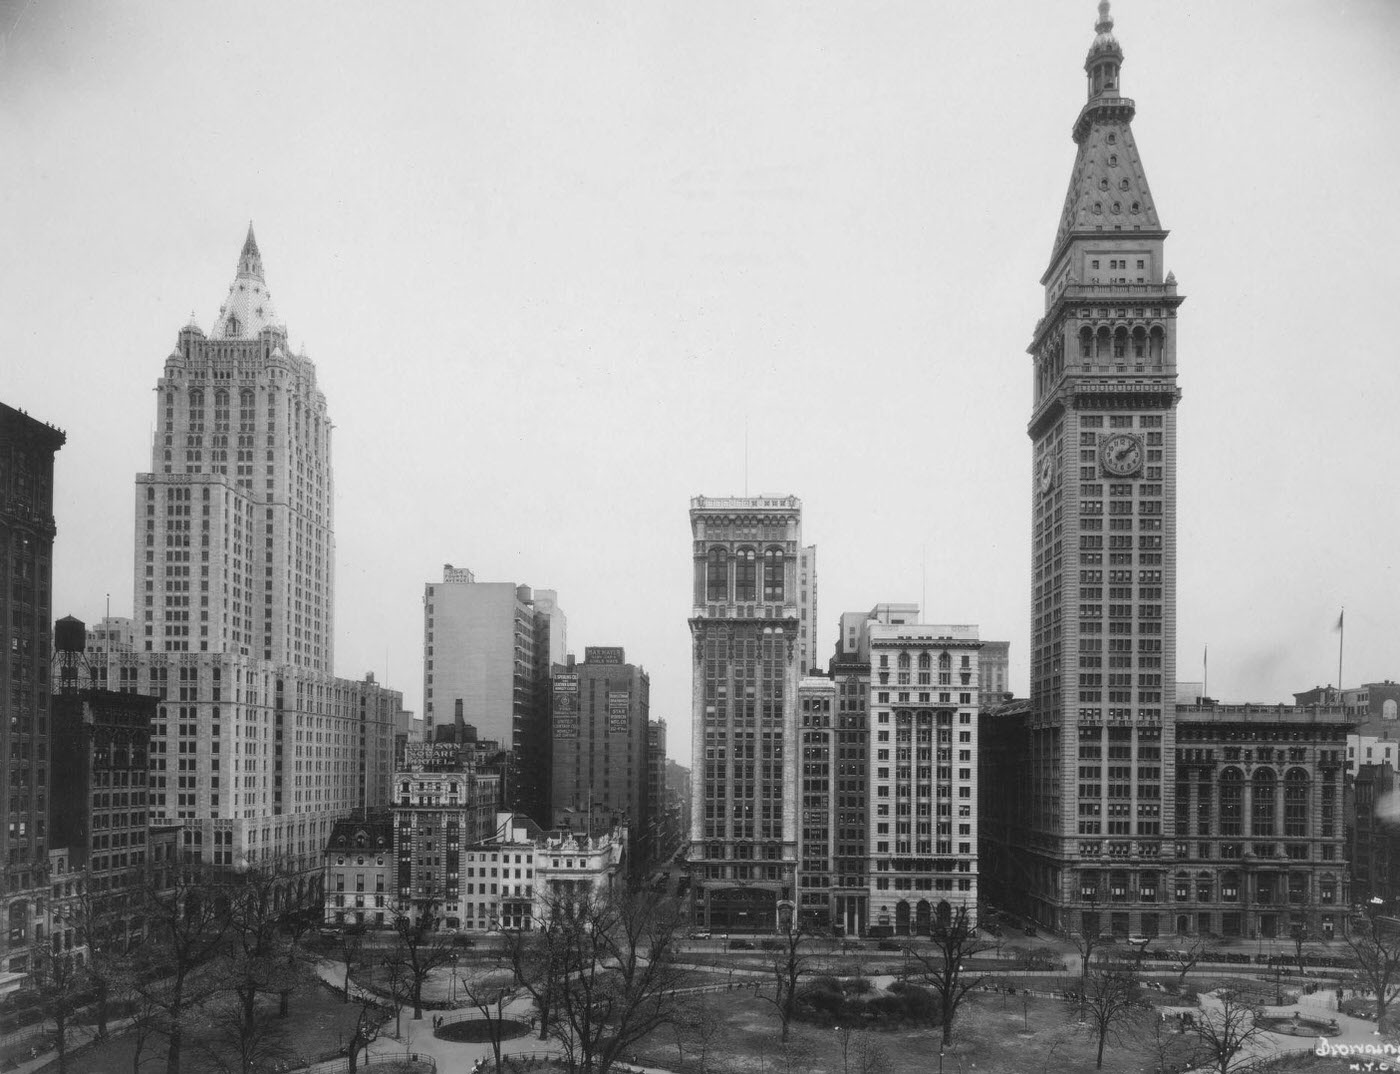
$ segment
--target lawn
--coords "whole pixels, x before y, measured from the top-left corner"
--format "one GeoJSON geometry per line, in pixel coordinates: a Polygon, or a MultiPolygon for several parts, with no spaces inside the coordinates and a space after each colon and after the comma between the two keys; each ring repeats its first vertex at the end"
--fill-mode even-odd
{"type": "MultiPolygon", "coordinates": [[[[794,1021],[789,1046],[779,1043],[780,1024],[772,1006],[747,990],[696,997],[687,1011],[694,1028],[680,1035],[668,1027],[636,1051],[638,1061],[692,1074],[721,1069],[743,1074],[842,1074],[849,1070],[930,1072],[939,1069],[939,1032],[931,1028],[832,1028],[794,1021]]],[[[1065,1003],[1057,999],[979,992],[971,994],[958,1014],[953,1043],[941,1058],[947,1073],[977,1071],[981,1074],[1086,1074],[1094,1070],[1095,1040],[1075,1028],[1065,1003]]],[[[1122,1034],[1123,1041],[1106,1046],[1103,1069],[1125,1074],[1153,1074],[1160,1060],[1152,1041],[1159,1040],[1162,1052],[1181,1047],[1187,1041],[1154,1015],[1144,1014],[1136,1025],[1122,1034]]]]}
{"type": "MultiPolygon", "coordinates": [[[[323,1057],[342,1047],[358,1015],[358,1004],[345,1004],[325,986],[312,985],[292,996],[289,1018],[277,1025],[285,1030],[287,1056],[323,1057]]],[[[131,1070],[135,1047],[132,1038],[126,1033],[69,1053],[67,1068],[70,1074],[118,1074],[131,1070]]],[[[201,1048],[201,1040],[206,1038],[197,1031],[186,1031],[182,1053],[182,1070],[187,1074],[216,1074],[220,1066],[201,1048]]],[[[167,1043],[165,1037],[155,1036],[146,1048],[147,1070],[163,1069],[167,1043]]],[[[58,1069],[55,1057],[43,1070],[50,1074],[58,1069]]],[[[275,1012],[276,1000],[269,998],[268,1009],[275,1012]]]]}

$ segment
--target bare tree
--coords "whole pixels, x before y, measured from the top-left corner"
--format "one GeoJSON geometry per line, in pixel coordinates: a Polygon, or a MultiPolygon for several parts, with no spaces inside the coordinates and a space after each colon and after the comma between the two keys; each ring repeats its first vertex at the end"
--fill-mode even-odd
{"type": "Polygon", "coordinates": [[[257,1009],[249,1019],[240,994],[235,990],[231,998],[210,1003],[204,1009],[198,1048],[222,1074],[254,1074],[289,1059],[292,1054],[284,1023],[265,1009],[257,1009]]]}
{"type": "Polygon", "coordinates": [[[712,1059],[718,1043],[728,1031],[724,1021],[711,1009],[709,1003],[698,1008],[688,1007],[682,1012],[678,1012],[671,1024],[678,1055],[677,1069],[694,1070],[696,1074],[714,1074],[715,1068],[712,1059]],[[687,1067],[687,1047],[691,1058],[687,1067]]]}
{"type": "Polygon", "coordinates": [[[149,991],[137,984],[133,987],[132,1004],[126,1033],[133,1045],[132,1074],[141,1074],[141,1068],[153,1058],[146,1055],[147,1047],[164,1025],[164,1010],[149,991]]]}
{"type": "Polygon", "coordinates": [[[1198,1046],[1197,1059],[1215,1074],[1237,1074],[1257,1068],[1262,1059],[1253,1053],[1254,1046],[1262,1041],[1263,1029],[1257,1024],[1258,1010],[1239,1000],[1231,991],[1219,993],[1221,1002],[1220,1008],[1202,1009],[1195,1021],[1193,1030],[1198,1046]]]}
{"type": "Polygon", "coordinates": [[[1306,923],[1301,923],[1294,926],[1291,931],[1294,944],[1294,955],[1300,976],[1306,976],[1306,965],[1304,949],[1305,944],[1309,938],[1309,934],[1306,923]]]}
{"type": "Polygon", "coordinates": [[[800,924],[795,924],[793,928],[781,938],[781,948],[775,953],[770,967],[775,981],[775,992],[773,996],[763,996],[775,1007],[781,1022],[781,1041],[785,1043],[789,1040],[791,1021],[795,1013],[798,991],[802,978],[811,971],[811,950],[803,950],[803,944],[809,937],[800,924]]]}
{"type": "Polygon", "coordinates": [[[1096,1069],[1102,1069],[1104,1048],[1108,1040],[1120,1041],[1123,1031],[1140,1021],[1139,984],[1136,974],[1111,964],[1101,957],[1090,968],[1083,980],[1081,994],[1067,1001],[1071,1004],[1085,1029],[1097,1042],[1096,1069]]]}
{"type": "Polygon", "coordinates": [[[1184,990],[1186,978],[1190,970],[1194,968],[1204,954],[1205,948],[1205,941],[1203,937],[1197,936],[1191,939],[1186,948],[1173,951],[1173,967],[1178,974],[1177,985],[1178,991],[1184,990]]]}
{"type": "Polygon", "coordinates": [[[1149,1018],[1149,1024],[1135,1037],[1137,1049],[1147,1062],[1149,1068],[1154,1071],[1186,1070],[1196,1065],[1197,1040],[1194,1034],[1185,1034],[1173,1031],[1167,1019],[1159,1013],[1149,1018]]]}
{"type": "Polygon", "coordinates": [[[516,994],[515,976],[508,970],[474,974],[464,971],[458,972],[458,990],[481,1015],[486,1022],[497,1072],[501,1070],[501,1048],[505,1033],[505,1006],[516,994]]]}
{"type": "Polygon", "coordinates": [[[413,979],[411,970],[404,960],[396,955],[391,955],[383,961],[387,994],[394,1012],[395,1024],[394,1038],[402,1039],[401,1017],[404,1006],[413,998],[413,979]]]}
{"type": "Polygon", "coordinates": [[[337,931],[334,950],[336,958],[344,967],[344,981],[342,1003],[350,1003],[351,970],[360,966],[365,934],[364,926],[348,925],[337,931]]]}
{"type": "Polygon", "coordinates": [[[79,994],[84,974],[70,952],[54,952],[42,951],[35,959],[31,967],[31,982],[33,993],[44,1016],[54,1026],[58,1059],[58,1074],[67,1074],[67,1032],[69,1021],[79,1007],[79,994]]]}
{"type": "Polygon", "coordinates": [[[1069,1043],[1070,1033],[1062,1028],[1051,1036],[1048,1040],[1044,1042],[1045,1049],[1042,1055],[1042,1063],[1041,1074],[1048,1074],[1052,1068],[1058,1069],[1055,1065],[1055,1058],[1058,1052],[1069,1043]]]}
{"type": "Polygon", "coordinates": [[[75,934],[75,944],[87,948],[85,972],[94,990],[96,1011],[96,1039],[101,1040],[107,1037],[109,1006],[112,995],[130,984],[128,942],[115,904],[126,896],[108,894],[100,895],[93,890],[90,873],[85,872],[65,913],[66,923],[71,924],[75,934]]]}
{"type": "Polygon", "coordinates": [[[1344,939],[1357,961],[1362,979],[1376,998],[1376,1022],[1378,1032],[1384,1034],[1387,1030],[1387,1017],[1390,1004],[1400,993],[1400,931],[1373,916],[1357,921],[1344,939]]]}
{"type": "Polygon", "coordinates": [[[425,903],[417,907],[418,911],[415,915],[402,910],[395,912],[393,922],[395,941],[391,959],[401,964],[409,975],[414,1019],[421,1020],[423,1016],[422,991],[423,985],[432,973],[449,962],[453,952],[447,935],[436,933],[438,921],[435,904],[425,903]]]}
{"type": "Polygon", "coordinates": [[[348,1074],[356,1074],[358,1061],[361,1052],[379,1036],[382,1019],[376,1006],[371,1000],[363,999],[360,1003],[360,1008],[347,1045],[347,1066],[348,1074]]]}
{"type": "Polygon", "coordinates": [[[911,942],[909,952],[915,963],[914,976],[932,987],[937,994],[943,1045],[951,1044],[953,1020],[966,994],[981,983],[982,975],[969,975],[965,963],[974,956],[991,948],[992,944],[979,938],[967,908],[961,905],[947,923],[937,922],[933,928],[930,948],[924,949],[911,942]]]}
{"type": "Polygon", "coordinates": [[[259,1032],[258,1024],[262,1016],[257,1009],[258,994],[277,994],[279,998],[279,1015],[286,1017],[288,993],[306,977],[306,966],[293,954],[284,929],[286,914],[281,899],[288,886],[288,878],[275,871],[249,871],[227,886],[229,928],[218,971],[236,997],[243,1015],[242,1037],[255,1040],[268,1035],[259,1032]]]}
{"type": "Polygon", "coordinates": [[[891,1067],[887,1053],[868,1031],[847,1026],[834,1026],[841,1053],[841,1074],[889,1074],[891,1067]]]}
{"type": "Polygon", "coordinates": [[[208,974],[199,977],[198,972],[224,945],[229,927],[226,893],[207,868],[188,862],[160,881],[147,885],[144,907],[149,939],[142,953],[150,958],[155,983],[146,993],[163,1008],[168,1042],[166,1074],[180,1074],[184,1027],[188,1010],[208,998],[218,987],[208,974]]]}
{"type": "Polygon", "coordinates": [[[1067,937],[1073,946],[1080,959],[1080,993],[1086,992],[1088,973],[1094,952],[1102,948],[1103,943],[1098,932],[1070,932],[1067,937]]]}
{"type": "Polygon", "coordinates": [[[539,1040],[548,1039],[555,1011],[555,1002],[566,972],[564,961],[566,946],[562,940],[562,933],[570,923],[565,915],[550,915],[532,922],[532,928],[502,932],[505,940],[504,954],[515,976],[515,983],[532,997],[540,1017],[539,1040]]]}
{"type": "Polygon", "coordinates": [[[563,973],[555,1002],[558,1013],[551,1031],[563,1048],[572,1069],[580,1074],[606,1074],[624,1053],[673,1018],[677,1009],[676,988],[680,979],[672,955],[680,936],[681,916],[677,901],[654,892],[617,890],[574,892],[548,899],[548,916],[557,922],[550,939],[559,949],[563,973]]]}

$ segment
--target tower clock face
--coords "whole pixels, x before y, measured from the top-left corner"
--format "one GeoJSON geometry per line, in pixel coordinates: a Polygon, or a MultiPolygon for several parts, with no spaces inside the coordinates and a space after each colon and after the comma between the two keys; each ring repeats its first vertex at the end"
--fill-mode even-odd
{"type": "Polygon", "coordinates": [[[1100,459],[1103,469],[1109,474],[1116,476],[1126,476],[1136,473],[1140,470],[1143,459],[1143,449],[1141,440],[1133,434],[1119,433],[1107,437],[1100,443],[1100,459]]]}
{"type": "Polygon", "coordinates": [[[1042,494],[1047,494],[1053,485],[1054,475],[1054,461],[1051,455],[1047,453],[1042,460],[1039,472],[1039,489],[1042,494]]]}

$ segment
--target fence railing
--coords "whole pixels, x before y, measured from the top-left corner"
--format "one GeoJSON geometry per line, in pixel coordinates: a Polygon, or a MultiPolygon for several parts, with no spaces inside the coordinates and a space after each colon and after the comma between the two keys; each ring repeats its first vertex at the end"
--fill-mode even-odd
{"type": "MultiPolygon", "coordinates": [[[[436,1060],[432,1056],[422,1053],[405,1051],[362,1056],[356,1064],[356,1071],[372,1071],[389,1067],[395,1065],[412,1063],[428,1071],[437,1072],[436,1060]]],[[[347,1056],[333,1059],[323,1060],[303,1066],[290,1066],[285,1069],[289,1074],[349,1074],[350,1064],[347,1056]]]]}

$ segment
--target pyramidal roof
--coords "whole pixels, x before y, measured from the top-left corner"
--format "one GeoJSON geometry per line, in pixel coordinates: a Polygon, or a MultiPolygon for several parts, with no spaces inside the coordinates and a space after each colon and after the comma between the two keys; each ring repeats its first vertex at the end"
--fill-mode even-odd
{"type": "Polygon", "coordinates": [[[1119,70],[1122,60],[1122,50],[1115,38],[1108,0],[1102,0],[1085,68],[1090,77],[1088,100],[1076,121],[1071,135],[1079,147],[1052,252],[1052,263],[1066,241],[1076,232],[1161,231],[1161,225],[1131,128],[1135,103],[1119,94],[1119,70]]]}
{"type": "Polygon", "coordinates": [[[1051,256],[1074,232],[1160,230],[1161,226],[1128,119],[1104,117],[1090,122],[1080,142],[1051,256]]]}
{"type": "Polygon", "coordinates": [[[211,332],[212,339],[255,339],[267,327],[283,328],[272,304],[272,298],[265,281],[261,257],[251,221],[239,259],[234,280],[229,289],[229,296],[220,308],[211,332]]]}

